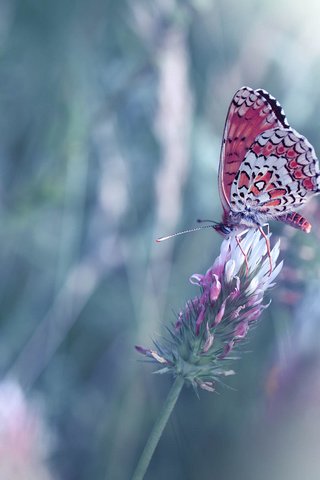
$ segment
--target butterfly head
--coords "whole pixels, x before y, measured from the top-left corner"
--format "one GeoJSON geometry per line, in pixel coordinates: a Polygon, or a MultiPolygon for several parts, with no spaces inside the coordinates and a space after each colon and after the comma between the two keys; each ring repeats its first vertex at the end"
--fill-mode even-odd
{"type": "Polygon", "coordinates": [[[227,237],[231,234],[235,227],[228,222],[227,221],[226,217],[224,217],[222,222],[218,222],[211,220],[206,220],[198,219],[197,222],[200,223],[207,222],[211,224],[206,226],[207,227],[211,227],[216,231],[222,235],[222,236],[227,237]]]}
{"type": "Polygon", "coordinates": [[[226,223],[220,222],[222,223],[217,223],[213,225],[213,229],[222,235],[223,237],[227,237],[233,232],[234,228],[233,226],[225,224],[226,223]]]}

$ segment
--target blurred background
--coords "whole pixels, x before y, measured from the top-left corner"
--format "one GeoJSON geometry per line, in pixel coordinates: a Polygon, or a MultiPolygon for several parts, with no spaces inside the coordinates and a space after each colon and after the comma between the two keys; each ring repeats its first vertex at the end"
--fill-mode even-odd
{"type": "MultiPolygon", "coordinates": [[[[220,250],[221,237],[208,229],[156,245],[156,237],[195,226],[197,217],[219,220],[222,211],[216,183],[220,146],[227,109],[235,91],[243,85],[266,89],[280,101],[292,126],[305,135],[320,153],[320,5],[318,1],[192,0],[80,0],[76,1],[0,0],[0,246],[0,292],[1,304],[0,357],[0,470],[2,479],[128,480],[173,380],[169,377],[152,375],[153,367],[141,360],[133,345],[149,346],[184,303],[199,292],[187,280],[193,273],[204,273],[220,250]]],[[[155,454],[145,479],[208,480],[218,478],[271,479],[319,478],[320,376],[320,301],[320,225],[319,200],[315,199],[303,211],[314,227],[309,236],[274,222],[271,226],[275,238],[282,237],[282,256],[286,263],[272,296],[272,304],[251,336],[247,351],[234,367],[237,372],[218,393],[200,392],[199,400],[191,389],[184,389],[155,454]]]]}

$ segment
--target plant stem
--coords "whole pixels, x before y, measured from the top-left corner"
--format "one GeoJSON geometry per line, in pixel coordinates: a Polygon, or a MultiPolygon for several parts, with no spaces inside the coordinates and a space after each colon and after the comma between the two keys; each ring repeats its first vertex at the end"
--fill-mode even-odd
{"type": "Polygon", "coordinates": [[[132,478],[132,480],[141,480],[143,479],[148,467],[156,447],[161,437],[163,431],[172,412],[181,391],[184,384],[184,380],[182,376],[178,376],[173,384],[165,402],[163,406],[159,416],[151,432],[132,478]]]}

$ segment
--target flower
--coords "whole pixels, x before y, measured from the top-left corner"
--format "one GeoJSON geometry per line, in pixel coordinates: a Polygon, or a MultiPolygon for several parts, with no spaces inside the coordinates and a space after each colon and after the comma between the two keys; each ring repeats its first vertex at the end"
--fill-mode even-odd
{"type": "Polygon", "coordinates": [[[52,447],[52,437],[45,424],[41,411],[38,404],[27,400],[26,396],[18,383],[12,380],[8,380],[0,382],[0,476],[1,480],[31,479],[34,480],[53,480],[53,476],[51,472],[47,461],[52,447]]]}
{"type": "Polygon", "coordinates": [[[168,328],[168,335],[159,342],[155,342],[155,350],[136,346],[137,351],[162,366],[156,373],[171,373],[175,376],[181,376],[194,387],[198,386],[209,391],[214,391],[216,384],[223,377],[235,373],[228,366],[231,360],[238,358],[236,352],[252,327],[258,320],[262,312],[269,304],[263,305],[264,293],[274,285],[274,281],[282,267],[282,261],[277,265],[279,253],[280,241],[272,248],[269,259],[266,241],[257,230],[251,229],[239,238],[234,235],[222,242],[220,254],[205,274],[195,274],[191,276],[190,282],[200,287],[201,293],[187,302],[185,307],[179,314],[175,323],[168,328]],[[270,274],[270,262],[272,267],[270,274]]]}

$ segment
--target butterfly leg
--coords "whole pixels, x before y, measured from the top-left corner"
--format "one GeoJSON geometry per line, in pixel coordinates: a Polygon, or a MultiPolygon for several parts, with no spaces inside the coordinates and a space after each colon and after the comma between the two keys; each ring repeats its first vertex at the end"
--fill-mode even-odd
{"type": "Polygon", "coordinates": [[[270,266],[269,273],[269,277],[271,274],[273,269],[272,266],[271,251],[270,246],[270,242],[268,237],[263,230],[263,228],[259,226],[258,229],[259,230],[261,234],[264,238],[266,242],[267,252],[269,260],[270,266]]]}
{"type": "Polygon", "coordinates": [[[246,269],[246,273],[247,275],[249,271],[248,258],[247,260],[247,255],[244,251],[241,246],[241,241],[238,235],[236,235],[235,238],[238,246],[243,255],[245,260],[246,269]]]}
{"type": "Polygon", "coordinates": [[[268,237],[270,232],[269,223],[266,223],[262,226],[265,227],[266,227],[267,231],[267,235],[268,237]]]}

